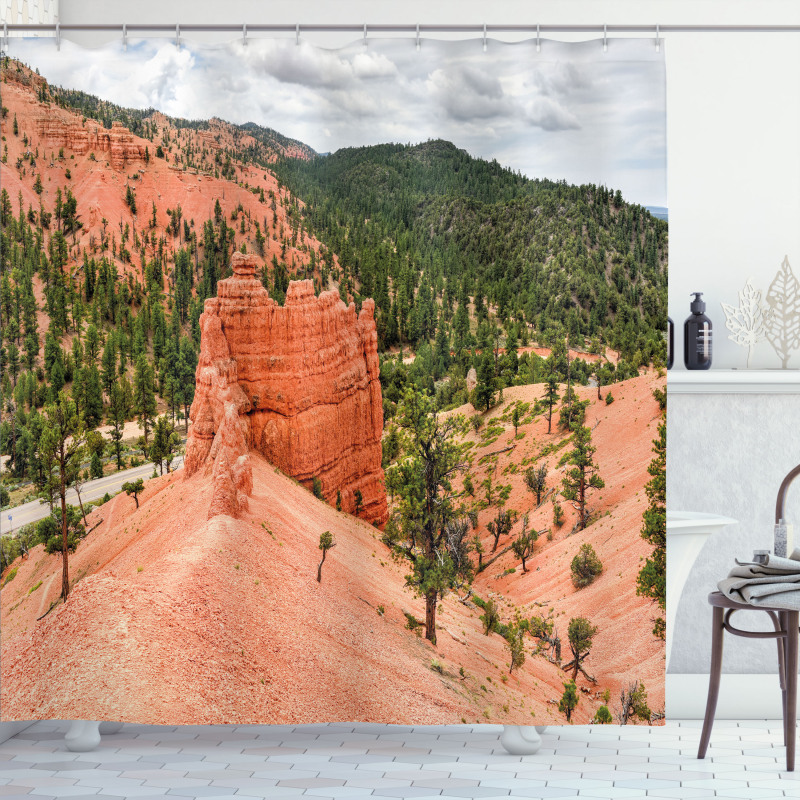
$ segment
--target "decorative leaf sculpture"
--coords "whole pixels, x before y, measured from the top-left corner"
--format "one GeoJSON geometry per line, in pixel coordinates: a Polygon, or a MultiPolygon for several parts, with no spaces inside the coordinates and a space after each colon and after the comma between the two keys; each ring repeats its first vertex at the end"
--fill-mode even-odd
{"type": "Polygon", "coordinates": [[[748,348],[747,353],[746,367],[748,368],[753,347],[766,338],[766,325],[773,312],[762,300],[762,291],[753,287],[749,278],[747,282],[739,294],[739,307],[736,308],[726,303],[721,303],[726,319],[726,328],[732,333],[727,337],[738,345],[748,348]]]}
{"type": "Polygon", "coordinates": [[[781,360],[782,368],[786,369],[793,350],[800,346],[800,283],[794,275],[786,255],[780,269],[770,285],[766,299],[771,311],[769,318],[765,322],[765,331],[767,339],[781,360]]]}

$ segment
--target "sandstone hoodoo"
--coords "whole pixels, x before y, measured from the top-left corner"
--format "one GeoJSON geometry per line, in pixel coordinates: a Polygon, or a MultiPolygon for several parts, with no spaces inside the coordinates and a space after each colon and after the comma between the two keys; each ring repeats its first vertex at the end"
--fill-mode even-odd
{"type": "Polygon", "coordinates": [[[128,161],[139,161],[144,159],[146,146],[118,121],[114,121],[110,129],[106,129],[95,120],[86,120],[81,123],[71,114],[67,112],[59,114],[52,109],[36,118],[37,135],[44,146],[48,148],[67,148],[76,154],[83,155],[91,151],[99,153],[108,153],[110,162],[115,169],[121,169],[128,161]]]}
{"type": "Polygon", "coordinates": [[[373,300],[365,300],[358,315],[353,304],[346,306],[334,290],[315,296],[312,280],[290,282],[284,307],[272,300],[255,275],[257,260],[252,256],[236,253],[232,260],[233,277],[218,282],[218,296],[207,300],[200,319],[201,346],[185,465],[186,477],[204,468],[213,478],[214,491],[209,516],[222,513],[235,516],[246,507],[252,484],[248,450],[257,451],[278,468],[310,488],[315,478],[320,481],[325,499],[333,505],[340,493],[342,509],[378,525],[386,521],[387,507],[381,463],[383,415],[373,300]]]}

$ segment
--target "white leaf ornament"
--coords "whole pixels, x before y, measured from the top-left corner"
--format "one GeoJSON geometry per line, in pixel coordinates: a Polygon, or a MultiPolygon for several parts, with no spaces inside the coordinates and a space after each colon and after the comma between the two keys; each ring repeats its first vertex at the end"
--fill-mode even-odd
{"type": "Polygon", "coordinates": [[[753,287],[749,278],[747,282],[739,294],[739,306],[735,307],[723,302],[722,307],[726,318],[725,327],[731,332],[728,338],[740,346],[747,347],[747,356],[746,365],[748,369],[753,347],[766,338],[766,324],[772,313],[771,309],[762,302],[762,291],[753,287]]]}
{"type": "Polygon", "coordinates": [[[783,259],[781,267],[769,288],[766,299],[772,313],[766,321],[765,331],[767,339],[781,360],[782,368],[786,369],[793,350],[800,346],[800,283],[794,275],[788,261],[788,256],[783,259]]]}

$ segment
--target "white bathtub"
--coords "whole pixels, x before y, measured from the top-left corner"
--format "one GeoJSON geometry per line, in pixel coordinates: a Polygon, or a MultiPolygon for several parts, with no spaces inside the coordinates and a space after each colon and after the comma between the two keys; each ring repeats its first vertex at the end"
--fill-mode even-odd
{"type": "Polygon", "coordinates": [[[677,607],[689,573],[706,541],[711,535],[725,526],[738,523],[737,519],[709,513],[667,510],[667,587],[666,610],[666,664],[668,668],[671,651],[677,607]]]}

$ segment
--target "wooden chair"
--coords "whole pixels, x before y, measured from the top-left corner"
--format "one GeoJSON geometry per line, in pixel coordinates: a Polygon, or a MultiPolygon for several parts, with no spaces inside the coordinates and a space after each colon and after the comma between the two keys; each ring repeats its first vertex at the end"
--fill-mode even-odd
{"type": "Polygon", "coordinates": [[[699,760],[705,757],[709,742],[719,693],[722,666],[723,646],[723,636],[725,631],[737,636],[758,639],[775,639],[777,643],[780,687],[782,691],[783,707],[784,739],[787,771],[793,771],[795,762],[798,667],[798,628],[800,612],[739,603],[718,592],[711,592],[707,598],[713,610],[712,649],[709,690],[698,755],[699,760]],[[753,632],[736,628],[731,625],[730,618],[736,611],[764,611],[772,620],[774,631],[753,632]]]}

